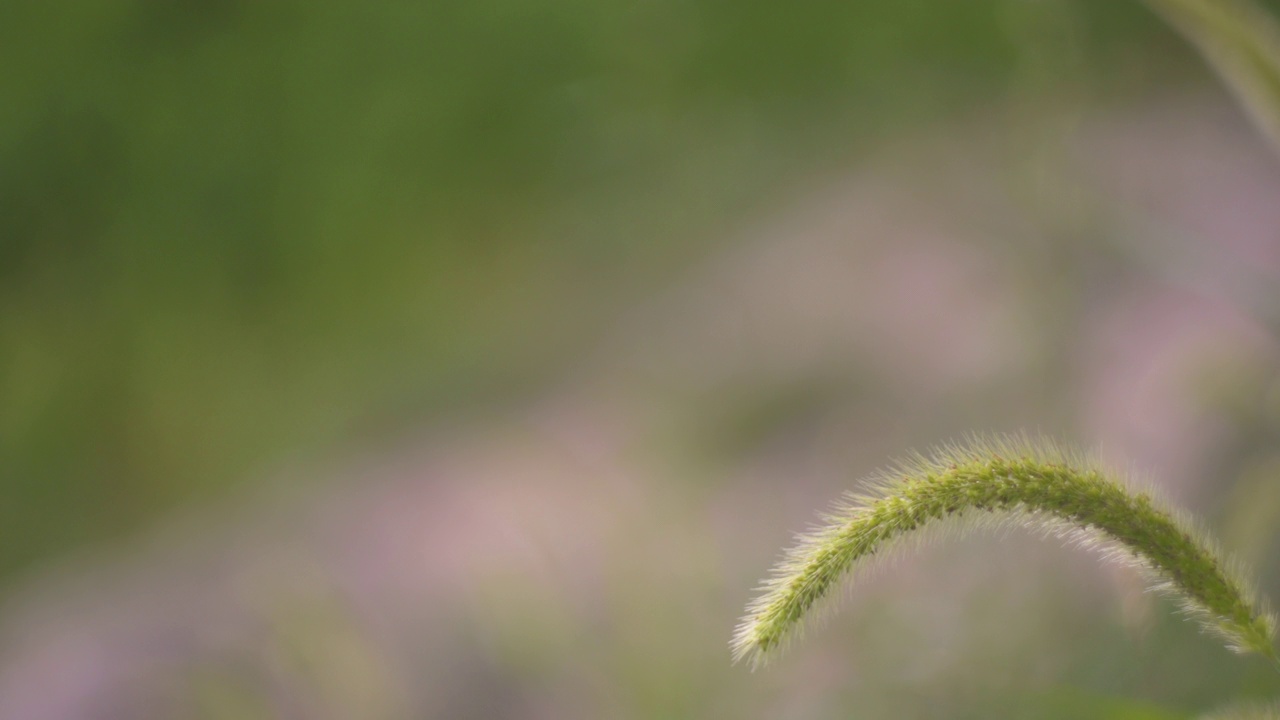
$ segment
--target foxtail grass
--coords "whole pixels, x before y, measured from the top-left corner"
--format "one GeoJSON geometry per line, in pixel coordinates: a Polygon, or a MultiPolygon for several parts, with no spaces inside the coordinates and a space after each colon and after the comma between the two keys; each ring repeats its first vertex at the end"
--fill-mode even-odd
{"type": "Polygon", "coordinates": [[[927,538],[933,530],[1008,525],[1025,526],[1102,550],[1104,558],[1136,566],[1150,581],[1152,588],[1174,598],[1182,609],[1237,652],[1258,652],[1275,662],[1274,619],[1243,579],[1240,572],[1190,520],[1135,488],[1095,459],[1063,450],[1047,441],[1018,438],[971,439],[964,444],[945,447],[929,457],[919,456],[873,478],[867,493],[848,496],[815,531],[802,535],[761,589],[762,594],[750,604],[731,642],[734,659],[757,665],[781,650],[845,577],[910,540],[927,538]]]}

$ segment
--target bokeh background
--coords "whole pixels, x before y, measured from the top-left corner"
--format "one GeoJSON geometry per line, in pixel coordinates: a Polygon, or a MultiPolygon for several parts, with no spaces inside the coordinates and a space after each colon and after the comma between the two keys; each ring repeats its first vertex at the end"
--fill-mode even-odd
{"type": "Polygon", "coordinates": [[[1280,167],[1189,48],[1138,3],[1103,0],[841,2],[493,0],[482,2],[11,0],[0,4],[0,710],[2,720],[321,718],[1188,718],[1236,699],[1280,697],[1280,678],[1260,660],[1232,656],[1144,590],[1135,574],[1027,535],[973,537],[923,551],[858,584],[838,613],[766,671],[730,666],[727,642],[745,603],[784,545],[838,495],[893,458],[975,431],[1043,431],[1139,469],[1176,504],[1196,510],[1275,598],[1280,593],[1280,167]]]}

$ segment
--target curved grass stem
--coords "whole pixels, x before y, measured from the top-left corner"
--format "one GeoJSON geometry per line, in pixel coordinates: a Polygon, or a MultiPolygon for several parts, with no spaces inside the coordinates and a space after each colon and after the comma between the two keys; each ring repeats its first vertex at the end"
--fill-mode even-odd
{"type": "Polygon", "coordinates": [[[756,665],[785,643],[847,574],[906,540],[921,537],[933,528],[1014,523],[1102,548],[1106,557],[1135,565],[1151,579],[1153,588],[1175,597],[1186,611],[1239,652],[1258,652],[1277,663],[1273,640],[1275,620],[1213,544],[1186,519],[1162,507],[1146,493],[1131,491],[1093,460],[1063,452],[1049,443],[1018,438],[973,440],[962,446],[949,447],[928,459],[921,457],[883,474],[870,494],[852,497],[827,518],[827,525],[803,537],[766,582],[761,596],[751,603],[731,642],[735,660],[749,658],[756,665]]]}
{"type": "Polygon", "coordinates": [[[1269,142],[1273,151],[1280,154],[1280,27],[1270,13],[1252,0],[1145,0],[1147,4],[1191,42],[1232,91],[1254,123],[1269,142]]]}

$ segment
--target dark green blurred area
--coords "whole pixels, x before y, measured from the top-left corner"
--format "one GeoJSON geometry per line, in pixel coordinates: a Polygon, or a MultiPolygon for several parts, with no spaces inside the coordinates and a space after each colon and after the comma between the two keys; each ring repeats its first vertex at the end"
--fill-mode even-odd
{"type": "Polygon", "coordinates": [[[409,424],[463,413],[537,386],[604,327],[621,303],[688,263],[790,179],[840,165],[900,128],[966,114],[1041,77],[1044,92],[1125,93],[1144,86],[1153,74],[1201,73],[1190,53],[1136,3],[1109,2],[627,2],[302,2],[81,0],[68,4],[13,0],[0,6],[0,488],[0,578],[72,549],[119,537],[168,509],[221,496],[282,456],[313,453],[409,424]]]}

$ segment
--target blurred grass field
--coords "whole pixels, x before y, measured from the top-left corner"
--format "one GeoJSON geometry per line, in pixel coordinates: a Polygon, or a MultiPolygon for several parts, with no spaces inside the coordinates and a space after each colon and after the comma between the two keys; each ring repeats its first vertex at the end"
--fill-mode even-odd
{"type": "Polygon", "coordinates": [[[65,550],[125,534],[166,509],[222,493],[257,464],[339,442],[366,427],[437,415],[528,386],[598,329],[612,307],[698,256],[721,228],[743,223],[792,177],[842,164],[902,125],[935,123],[1027,88],[1020,79],[1041,73],[1063,84],[1033,91],[1108,94],[1143,86],[1114,78],[1115,64],[1140,77],[1163,72],[1165,54],[1187,65],[1187,54],[1138,7],[1124,3],[768,3],[363,3],[131,2],[87,0],[72,7],[19,1],[0,9],[0,174],[0,457],[5,490],[0,578],[65,550]],[[1061,57],[1046,57],[1036,49],[1043,41],[1063,48],[1061,57]]]}
{"type": "MultiPolygon", "coordinates": [[[[697,549],[686,589],[704,600],[695,610],[651,588],[672,581],[652,557],[619,551],[628,569],[596,580],[614,619],[599,646],[582,634],[565,641],[539,625],[577,627],[549,590],[546,612],[504,601],[512,578],[490,577],[477,587],[498,628],[453,627],[451,646],[468,652],[431,661],[475,686],[447,709],[427,696],[398,702],[451,717],[538,717],[514,698],[568,661],[634,680],[569,683],[590,699],[541,706],[551,716],[732,717],[762,709],[739,695],[746,686],[781,692],[782,680],[729,668],[714,607],[742,602],[735,573],[768,566],[783,523],[800,521],[836,488],[821,479],[787,502],[780,524],[722,566],[713,559],[739,530],[696,530],[713,511],[761,509],[726,492],[745,456],[760,494],[788,487],[786,479],[761,480],[775,450],[791,461],[818,446],[858,468],[910,449],[831,437],[839,429],[881,430],[895,441],[933,442],[949,433],[1011,421],[1088,436],[1088,411],[1071,404],[1091,359],[1063,349],[1109,308],[1150,284],[1115,247],[1101,213],[1057,175],[1062,149],[1090,119],[1194,95],[1232,109],[1191,50],[1137,2],[1043,0],[764,3],[495,0],[479,3],[85,0],[68,5],[12,0],[0,6],[0,541],[0,594],[17,593],[69,559],[119,551],[186,513],[234,502],[277,473],[382,451],[427,428],[508,428],[513,413],[578,382],[645,420],[627,447],[669,454],[642,463],[657,478],[637,524],[665,519],[697,549]],[[715,382],[699,383],[701,368],[721,355],[655,350],[642,307],[689,283],[751,234],[857,168],[900,155],[910,167],[884,171],[903,197],[934,198],[939,183],[966,184],[944,157],[935,175],[929,141],[987,152],[1001,200],[977,193],[939,211],[971,235],[997,228],[980,251],[933,255],[943,282],[955,266],[1019,299],[1010,324],[1032,349],[1002,365],[982,353],[909,367],[918,395],[883,381],[889,361],[835,353],[795,376],[735,369],[731,343],[715,382]],[[664,669],[658,639],[690,642],[689,657],[664,669]],[[1016,207],[1034,220],[991,220],[994,205],[1016,207]],[[677,619],[651,639],[639,628],[668,615],[677,619]]],[[[1216,655],[1196,682],[1197,664],[1166,659],[1160,647],[1188,653],[1176,620],[1159,620],[1148,644],[1090,628],[1066,658],[1019,670],[1067,678],[1047,689],[948,675],[924,695],[956,706],[928,717],[1176,717],[1215,702],[1218,681],[1264,696],[1277,685],[1216,655]],[[1110,653],[1151,669],[1109,671],[1087,664],[1110,653]]],[[[1199,447],[1196,467],[1245,478],[1181,497],[1205,508],[1242,553],[1253,552],[1271,589],[1279,567],[1267,513],[1247,501],[1270,486],[1277,422],[1269,350],[1208,372],[1206,402],[1226,430],[1199,447]]],[[[760,717],[835,717],[865,702],[866,717],[913,717],[921,691],[886,667],[872,666],[848,689],[825,675],[760,717]]],[[[236,680],[202,666],[189,689],[202,717],[274,717],[281,714],[236,680]]],[[[305,630],[345,611],[319,604],[279,631],[297,655],[378,656],[342,633],[305,630]]],[[[931,310],[866,307],[868,334],[893,326],[930,328],[931,310]]],[[[857,238],[848,267],[893,267],[894,236],[857,238]]],[[[404,717],[362,694],[374,681],[331,705],[371,717],[404,717]]],[[[1053,586],[1028,592],[1052,618],[1079,618],[1078,607],[1053,610],[1053,586]]],[[[799,250],[798,273],[824,268],[822,252],[799,250]]],[[[1023,657],[1035,644],[993,648],[997,661],[1023,657]]],[[[841,638],[878,629],[865,619],[841,626],[841,638]]],[[[755,263],[790,257],[785,239],[755,263]]],[[[347,666],[313,668],[319,687],[347,666]]],[[[893,617],[891,588],[872,600],[893,617]]],[[[999,633],[1000,617],[965,621],[999,633]]],[[[775,277],[743,272],[767,290],[775,277]]],[[[931,592],[904,580],[910,598],[931,592]]],[[[787,344],[785,319],[772,339],[787,344]]]]}

